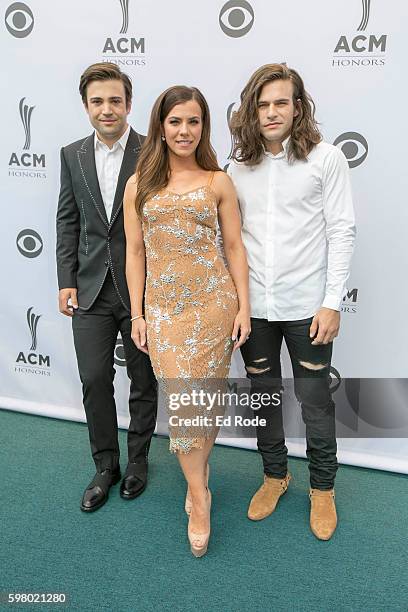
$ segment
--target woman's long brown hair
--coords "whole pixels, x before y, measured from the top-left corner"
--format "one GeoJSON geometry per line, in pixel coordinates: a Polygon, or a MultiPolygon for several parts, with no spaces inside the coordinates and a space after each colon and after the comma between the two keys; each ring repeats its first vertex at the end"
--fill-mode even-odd
{"type": "Polygon", "coordinates": [[[303,81],[298,73],[284,64],[268,64],[259,68],[251,77],[241,94],[241,104],[239,109],[232,115],[230,123],[233,145],[231,157],[238,162],[243,162],[249,166],[257,165],[262,159],[265,151],[264,144],[260,131],[258,112],[258,100],[264,85],[274,80],[290,80],[293,84],[293,101],[299,111],[299,115],[294,118],[288,152],[288,160],[306,160],[307,156],[316,144],[320,142],[322,138],[315,119],[315,106],[312,99],[305,89],[303,81]]]}
{"type": "Polygon", "coordinates": [[[195,153],[197,163],[203,170],[216,171],[220,170],[213,147],[210,142],[210,117],[208,105],[202,93],[196,87],[178,86],[173,86],[162,93],[156,101],[152,109],[147,137],[144,142],[139,156],[136,168],[137,190],[135,205],[137,213],[141,217],[144,204],[151,197],[159,192],[168,184],[170,176],[169,157],[167,143],[162,140],[162,125],[165,119],[176,105],[193,100],[197,101],[201,109],[202,115],[202,131],[201,138],[195,153]]]}

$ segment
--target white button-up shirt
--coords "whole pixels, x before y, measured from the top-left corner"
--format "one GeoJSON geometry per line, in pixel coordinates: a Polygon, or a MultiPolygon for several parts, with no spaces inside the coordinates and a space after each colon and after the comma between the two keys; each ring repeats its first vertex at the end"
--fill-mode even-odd
{"type": "Polygon", "coordinates": [[[111,216],[118,178],[126,146],[130,131],[130,125],[119,140],[115,142],[111,149],[105,143],[101,142],[95,132],[94,142],[96,170],[102,197],[104,204],[108,220],[110,220],[111,216]]]}
{"type": "Polygon", "coordinates": [[[247,252],[249,268],[251,316],[272,321],[300,320],[313,316],[321,306],[339,310],[346,289],[355,235],[354,213],[351,194],[348,163],[342,152],[335,146],[322,142],[315,146],[305,161],[296,160],[289,163],[287,159],[288,138],[283,144],[284,150],[276,155],[266,152],[260,164],[253,167],[233,161],[227,170],[236,187],[242,216],[242,236],[247,252]]]}

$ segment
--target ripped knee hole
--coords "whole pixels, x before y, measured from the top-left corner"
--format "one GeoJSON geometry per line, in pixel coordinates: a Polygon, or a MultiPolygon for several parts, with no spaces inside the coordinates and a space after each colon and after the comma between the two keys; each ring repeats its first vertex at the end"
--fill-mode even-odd
{"type": "Polygon", "coordinates": [[[314,364],[309,362],[303,361],[299,361],[299,364],[305,368],[309,370],[313,370],[316,371],[321,370],[325,368],[327,368],[328,364],[314,364]]]}
{"type": "Polygon", "coordinates": [[[253,374],[261,374],[271,370],[270,366],[265,364],[265,367],[258,365],[259,364],[263,364],[267,362],[267,358],[258,358],[260,359],[253,360],[251,365],[246,366],[246,369],[248,373],[253,374]]]}

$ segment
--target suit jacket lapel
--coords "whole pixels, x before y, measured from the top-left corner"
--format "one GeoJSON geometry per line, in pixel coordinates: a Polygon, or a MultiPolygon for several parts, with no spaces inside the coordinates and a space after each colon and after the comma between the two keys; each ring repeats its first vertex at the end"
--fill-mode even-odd
{"type": "Polygon", "coordinates": [[[137,156],[142,144],[138,134],[131,128],[125,149],[117,184],[113,205],[110,223],[111,226],[116,218],[123,204],[123,196],[126,183],[130,176],[134,173],[136,164],[137,156]]]}
{"type": "Polygon", "coordinates": [[[105,225],[109,225],[97,175],[95,160],[94,141],[95,134],[92,134],[84,140],[80,148],[77,152],[78,161],[85,186],[94,205],[98,213],[105,225]]]}

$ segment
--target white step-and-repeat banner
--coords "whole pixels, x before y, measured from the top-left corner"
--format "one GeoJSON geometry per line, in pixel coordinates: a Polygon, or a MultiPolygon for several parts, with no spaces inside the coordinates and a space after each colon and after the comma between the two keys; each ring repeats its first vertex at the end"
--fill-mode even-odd
{"type": "MultiPolygon", "coordinates": [[[[0,148],[2,222],[1,227],[2,294],[1,323],[1,377],[0,404],[2,408],[76,420],[84,420],[70,321],[58,313],[55,262],[55,215],[59,186],[59,148],[92,132],[78,93],[79,76],[86,66],[97,61],[114,61],[133,79],[134,97],[130,122],[140,133],[146,133],[151,105],[159,93],[172,84],[197,85],[207,97],[212,113],[213,142],[222,166],[227,164],[231,145],[227,120],[249,75],[263,63],[284,62],[298,70],[317,105],[317,117],[326,140],[339,146],[347,157],[351,171],[358,230],[358,237],[348,292],[343,305],[341,336],[336,340],[332,372],[335,378],[361,377],[399,379],[407,376],[407,246],[407,122],[406,37],[400,27],[408,13],[406,0],[295,0],[286,3],[273,0],[172,0],[78,0],[10,2],[3,0],[1,33],[2,79],[2,136],[0,148]]],[[[340,439],[340,461],[408,473],[408,439],[398,436],[398,428],[406,429],[408,415],[398,407],[389,436],[379,423],[378,437],[340,439]]],[[[116,350],[116,394],[120,425],[127,427],[127,381],[120,338],[116,350]]],[[[395,412],[407,390],[397,379],[386,395],[385,411],[395,412]]],[[[304,455],[303,445],[294,439],[290,445],[291,454],[304,455]]],[[[224,440],[228,443],[254,447],[254,440],[224,440]]],[[[233,375],[243,374],[238,355],[232,366],[233,375]]]]}

